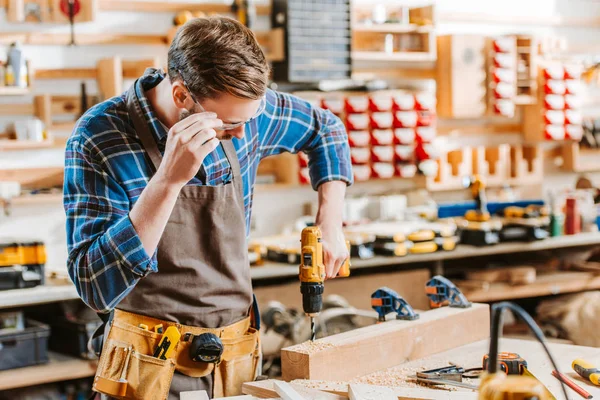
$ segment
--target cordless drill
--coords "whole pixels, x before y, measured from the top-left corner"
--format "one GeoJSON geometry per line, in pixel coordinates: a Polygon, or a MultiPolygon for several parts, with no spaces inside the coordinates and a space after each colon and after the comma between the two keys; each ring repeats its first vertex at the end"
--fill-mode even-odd
{"type": "MultiPolygon", "coordinates": [[[[300,290],[303,297],[303,307],[305,314],[311,318],[311,341],[315,339],[316,330],[314,321],[314,317],[320,313],[323,305],[323,298],[325,274],[325,268],[323,260],[323,254],[322,235],[318,226],[310,226],[303,229],[301,235],[301,260],[299,276],[301,284],[300,290]]],[[[337,277],[346,277],[350,275],[350,262],[348,257],[344,262],[338,273],[337,277]]],[[[349,248],[349,242],[345,243],[349,248]]]]}

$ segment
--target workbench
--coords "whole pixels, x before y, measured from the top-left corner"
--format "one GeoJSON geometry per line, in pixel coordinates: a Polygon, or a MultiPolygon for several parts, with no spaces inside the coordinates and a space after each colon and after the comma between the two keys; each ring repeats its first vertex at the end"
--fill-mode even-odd
{"type": "MultiPolygon", "coordinates": [[[[454,387],[450,390],[435,389],[424,386],[418,391],[414,383],[405,383],[403,377],[414,374],[418,371],[440,367],[453,363],[467,368],[481,366],[482,356],[488,352],[489,340],[483,340],[437,354],[423,359],[411,361],[388,370],[379,372],[347,382],[326,382],[297,380],[292,383],[311,388],[316,388],[347,397],[348,383],[370,384],[394,388],[394,393],[401,399],[419,399],[442,400],[452,399],[471,400],[477,399],[476,392],[466,389],[454,387]],[[405,386],[394,386],[396,381],[405,386]]],[[[500,351],[515,352],[527,360],[530,372],[544,384],[557,399],[563,398],[559,381],[551,375],[553,369],[540,344],[529,340],[501,339],[500,351]]],[[[595,397],[600,397],[600,387],[595,386],[579,377],[571,368],[571,362],[577,358],[583,358],[596,365],[600,365],[600,349],[596,348],[550,343],[548,345],[561,371],[576,383],[595,397]]],[[[243,393],[266,398],[273,394],[269,387],[270,381],[245,384],[243,393]]],[[[577,399],[581,397],[568,388],[570,399],[577,399]]],[[[472,379],[471,383],[478,385],[477,379],[472,379]]]]}

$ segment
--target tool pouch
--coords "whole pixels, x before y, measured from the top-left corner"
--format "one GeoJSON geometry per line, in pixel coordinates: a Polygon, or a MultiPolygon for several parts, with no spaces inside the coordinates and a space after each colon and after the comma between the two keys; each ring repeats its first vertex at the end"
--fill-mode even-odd
{"type": "Polygon", "coordinates": [[[120,321],[113,320],[103,347],[93,385],[93,390],[114,398],[139,400],[150,399],[165,400],[168,395],[175,368],[175,363],[173,359],[162,360],[151,356],[160,339],[160,334],[140,329],[136,326],[120,321]]]}

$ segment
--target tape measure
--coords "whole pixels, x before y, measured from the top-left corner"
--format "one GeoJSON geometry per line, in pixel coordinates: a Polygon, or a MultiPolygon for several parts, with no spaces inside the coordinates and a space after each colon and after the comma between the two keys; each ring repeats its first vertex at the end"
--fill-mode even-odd
{"type": "MultiPolygon", "coordinates": [[[[508,375],[523,375],[524,371],[527,366],[527,361],[516,353],[502,352],[498,354],[498,360],[500,369],[508,375]]],[[[483,370],[486,371],[488,366],[489,358],[489,354],[485,354],[483,358],[483,370]]]]}

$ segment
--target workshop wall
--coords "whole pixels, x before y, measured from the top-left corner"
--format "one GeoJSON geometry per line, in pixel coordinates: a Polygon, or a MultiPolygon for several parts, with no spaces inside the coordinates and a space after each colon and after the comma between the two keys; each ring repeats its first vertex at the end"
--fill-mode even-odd
{"type": "MultiPolygon", "coordinates": [[[[501,3],[475,0],[436,1],[438,13],[486,13],[514,19],[514,24],[447,22],[439,21],[436,29],[438,34],[459,33],[471,33],[489,35],[512,33],[531,33],[546,36],[560,36],[570,48],[580,52],[593,50],[600,41],[600,29],[581,26],[558,27],[538,25],[534,26],[538,18],[547,17],[565,18],[572,17],[588,17],[593,14],[600,15],[600,3],[590,0],[505,0],[501,3]],[[531,23],[525,23],[527,16],[531,16],[531,23]]],[[[64,229],[64,215],[59,202],[44,207],[30,206],[14,209],[11,218],[0,217],[0,235],[22,236],[37,236],[47,242],[49,254],[48,267],[64,271],[66,256],[64,229]]],[[[94,67],[99,59],[111,56],[120,56],[130,60],[157,57],[165,64],[167,47],[153,46],[100,46],[24,46],[25,54],[35,68],[94,67]]],[[[316,195],[308,186],[296,188],[257,190],[254,202],[254,235],[273,234],[302,214],[302,204],[316,200],[316,195]]],[[[154,13],[104,12],[100,11],[96,22],[77,24],[76,33],[118,33],[153,34],[167,32],[172,25],[172,14],[154,13]]],[[[0,168],[46,167],[63,165],[63,149],[49,149],[30,151],[0,153],[0,168]]],[[[32,95],[17,98],[0,97],[0,103],[18,102],[23,103],[31,101],[33,95],[45,93],[75,95],[79,93],[80,81],[66,81],[36,81],[32,95]]],[[[355,195],[381,193],[411,189],[413,185],[411,181],[403,180],[362,183],[350,189],[350,194],[355,195]]],[[[555,189],[572,185],[576,175],[559,171],[548,159],[542,190],[551,186],[555,189]]],[[[0,32],[16,32],[29,30],[25,25],[8,23],[5,16],[0,11],[0,32]]],[[[464,197],[467,193],[437,193],[434,198],[447,200],[464,197]]],[[[47,26],[46,31],[56,33],[69,33],[69,26],[47,26]]],[[[270,26],[268,17],[263,16],[258,19],[257,30],[266,30],[270,26]]],[[[86,81],[89,95],[97,92],[95,80],[86,81]]],[[[0,116],[0,131],[15,118],[0,116]]],[[[467,140],[486,142],[494,139],[487,136],[476,136],[467,140]]],[[[520,135],[510,134],[509,141],[514,143],[522,141],[520,135]]],[[[600,174],[592,174],[592,178],[600,181],[600,174]]],[[[57,135],[66,135],[70,132],[58,132],[57,135]]],[[[125,81],[126,88],[132,81],[125,81]]],[[[424,1],[414,1],[418,5],[424,1]]]]}

